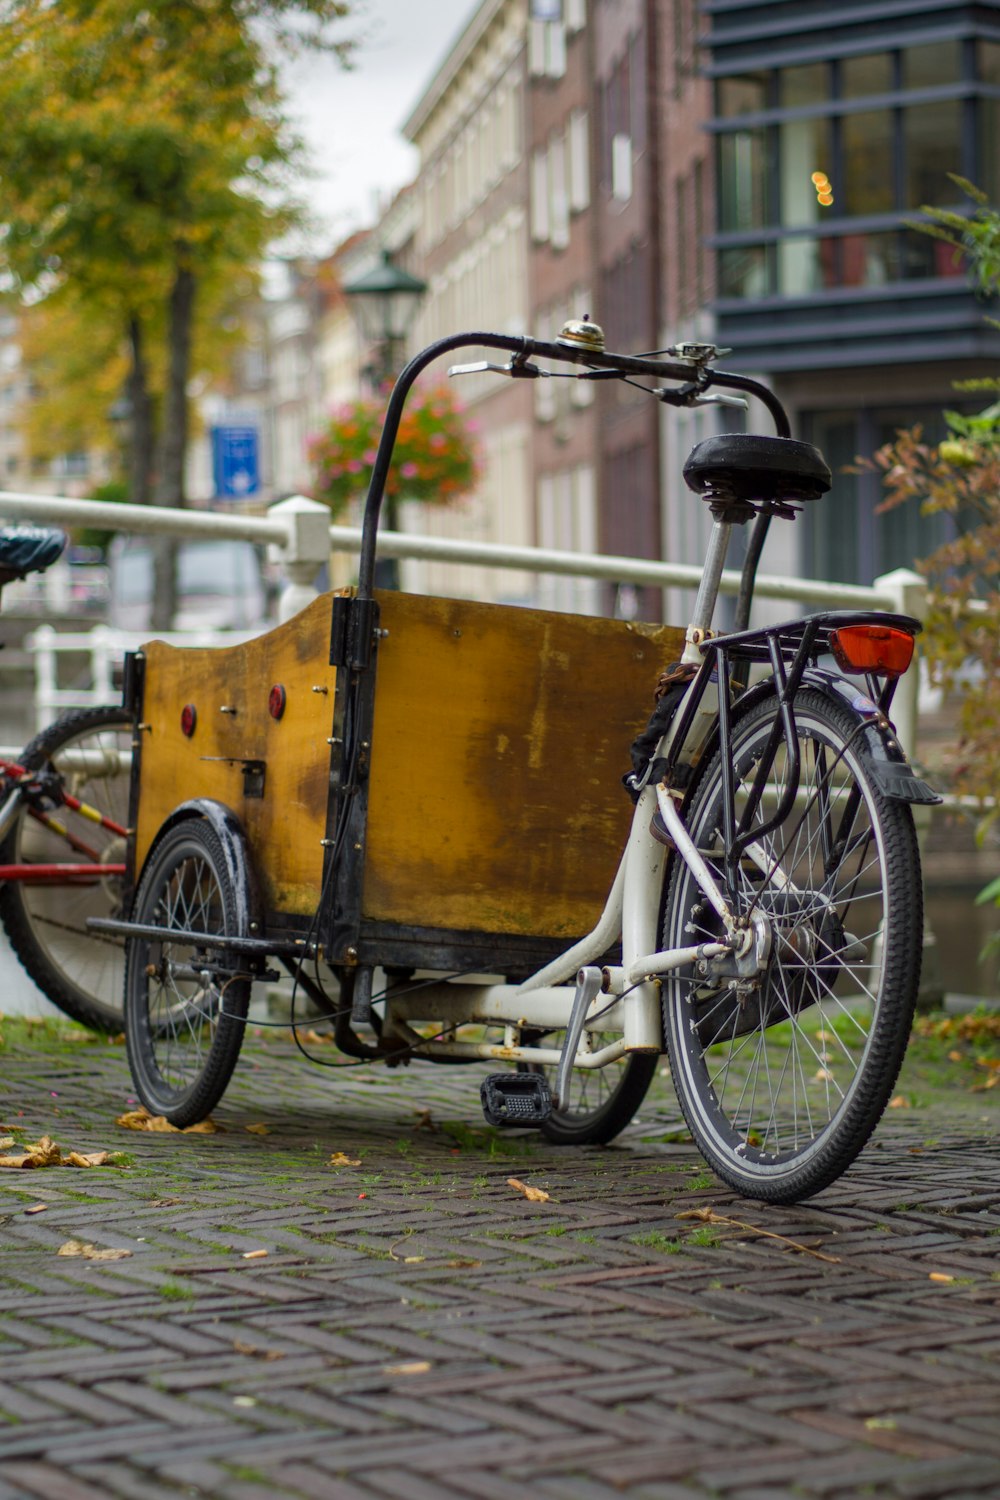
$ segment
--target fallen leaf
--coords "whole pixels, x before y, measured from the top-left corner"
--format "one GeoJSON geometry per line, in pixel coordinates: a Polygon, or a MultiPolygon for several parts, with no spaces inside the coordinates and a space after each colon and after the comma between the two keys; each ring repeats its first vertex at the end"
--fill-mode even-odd
{"type": "Polygon", "coordinates": [[[64,1160],[63,1165],[80,1168],[92,1168],[107,1164],[111,1158],[111,1154],[107,1150],[91,1153],[71,1152],[64,1160]]]}
{"type": "Polygon", "coordinates": [[[249,1408],[255,1407],[257,1404],[256,1398],[249,1396],[238,1396],[233,1398],[233,1406],[249,1408]]]}
{"type": "Polygon", "coordinates": [[[928,1274],[930,1280],[939,1283],[953,1283],[955,1279],[953,1275],[945,1273],[932,1272],[928,1274]]]}
{"type": "Polygon", "coordinates": [[[248,1356],[262,1359],[266,1361],[272,1361],[279,1360],[285,1357],[285,1351],[259,1348],[261,1347],[237,1339],[232,1343],[235,1352],[248,1356]]]}
{"type": "Polygon", "coordinates": [[[871,1417],[864,1420],[864,1425],[866,1429],[873,1430],[896,1430],[898,1424],[896,1420],[892,1418],[882,1417],[871,1417]]]}
{"type": "Polygon", "coordinates": [[[550,1202],[550,1195],[545,1191],[526,1184],[516,1178],[507,1178],[507,1184],[524,1195],[531,1202],[550,1202]]]}
{"type": "Polygon", "coordinates": [[[132,1251],[124,1248],[114,1248],[98,1249],[92,1244],[73,1239],[60,1246],[57,1252],[58,1256],[73,1257],[79,1257],[94,1261],[115,1261],[132,1256],[132,1251]]]}
{"type": "Polygon", "coordinates": [[[450,1260],[445,1263],[447,1268],[455,1269],[478,1268],[482,1266],[482,1261],[477,1259],[467,1258],[456,1258],[450,1260]]]}
{"type": "Polygon", "coordinates": [[[249,1124],[245,1128],[246,1132],[261,1136],[266,1136],[270,1134],[270,1127],[262,1122],[249,1124]]]}
{"type": "Polygon", "coordinates": [[[269,1255],[268,1249],[257,1249],[248,1252],[244,1252],[242,1258],[249,1260],[265,1258],[269,1255]]]}
{"type": "Polygon", "coordinates": [[[43,1136],[38,1142],[26,1145],[21,1152],[0,1157],[0,1167],[23,1169],[31,1169],[57,1165],[61,1163],[61,1154],[59,1146],[47,1136],[43,1136]]]}
{"type": "Polygon", "coordinates": [[[221,1128],[214,1123],[210,1117],[182,1129],[173,1125],[163,1116],[153,1116],[143,1106],[133,1111],[128,1111],[116,1118],[115,1124],[127,1129],[157,1133],[200,1133],[207,1134],[220,1132],[221,1128]]]}
{"type": "Polygon", "coordinates": [[[358,1166],[362,1164],[360,1159],[349,1157],[344,1151],[337,1151],[331,1154],[328,1164],[334,1166],[358,1166]]]}
{"type": "Polygon", "coordinates": [[[412,1264],[423,1263],[426,1259],[426,1257],[422,1255],[411,1255],[403,1258],[403,1264],[412,1264]]]}
{"type": "Polygon", "coordinates": [[[814,1075],[814,1081],[831,1081],[834,1076],[831,1071],[825,1068],[819,1068],[814,1075]]]}
{"type": "Polygon", "coordinates": [[[431,1369],[431,1362],[424,1360],[383,1366],[383,1373],[387,1375],[409,1375],[425,1373],[431,1369]]]}
{"type": "Polygon", "coordinates": [[[412,1128],[415,1130],[425,1129],[431,1132],[437,1132],[438,1128],[433,1119],[431,1110],[427,1108],[414,1110],[414,1113],[417,1117],[412,1128]]]}
{"type": "Polygon", "coordinates": [[[911,1108],[911,1102],[908,1098],[902,1095],[895,1095],[890,1099],[888,1108],[911,1108]]]}
{"type": "Polygon", "coordinates": [[[6,1136],[1,1138],[0,1139],[0,1151],[6,1151],[8,1150],[17,1143],[13,1136],[6,1136]]]}
{"type": "Polygon", "coordinates": [[[953,1050],[948,1053],[948,1059],[954,1062],[959,1062],[963,1060],[963,1054],[957,1050],[953,1050]]]}
{"type": "Polygon", "coordinates": [[[841,1263],[839,1258],[828,1255],[813,1248],[776,1233],[742,1221],[718,1214],[707,1206],[696,1209],[685,1211],[676,1215],[679,1220],[696,1220],[700,1222],[727,1225],[758,1236],[772,1238],[797,1251],[827,1262],[837,1264],[841,1263]]]}
{"type": "Polygon", "coordinates": [[[23,1212],[27,1215],[33,1215],[47,1210],[48,1205],[44,1203],[37,1203],[24,1209],[23,1212]]]}

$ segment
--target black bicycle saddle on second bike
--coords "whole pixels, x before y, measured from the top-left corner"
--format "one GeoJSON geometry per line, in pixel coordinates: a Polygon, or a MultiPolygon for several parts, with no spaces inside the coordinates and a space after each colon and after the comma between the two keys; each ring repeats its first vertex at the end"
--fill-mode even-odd
{"type": "Polygon", "coordinates": [[[32,572],[43,571],[53,564],[62,553],[67,543],[67,536],[60,530],[28,524],[20,525],[13,524],[0,527],[0,583],[23,577],[32,572]]]}

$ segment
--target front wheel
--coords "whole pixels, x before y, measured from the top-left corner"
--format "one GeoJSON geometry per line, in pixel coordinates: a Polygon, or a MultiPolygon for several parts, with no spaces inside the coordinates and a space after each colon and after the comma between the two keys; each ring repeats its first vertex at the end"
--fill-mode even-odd
{"type": "MultiPolygon", "coordinates": [[[[123,882],[121,876],[101,871],[125,863],[127,839],[61,804],[53,805],[52,816],[66,831],[42,822],[24,801],[0,849],[0,864],[37,865],[93,861],[96,879],[69,884],[9,880],[0,889],[0,916],[12,947],[30,977],[55,1005],[74,1020],[98,1031],[120,1033],[123,1026],[123,945],[120,939],[87,930],[88,917],[121,917],[123,882]]],[[[56,772],[63,789],[124,829],[128,821],[132,739],[131,718],[120,706],[80,709],[63,715],[33,739],[20,757],[27,770],[56,772]]]]}
{"type": "Polygon", "coordinates": [[[136,923],[162,929],[162,938],[129,938],[126,947],[125,1007],[127,1052],[136,1089],[145,1108],[181,1129],[202,1120],[223,1095],[236,1063],[243,1038],[252,977],[232,970],[233,954],[213,945],[213,936],[239,936],[237,899],[218,834],[206,820],[190,819],[170,827],[152,850],[138,890],[133,915],[136,923]],[[181,932],[199,937],[171,937],[181,932]]]}
{"type": "MultiPolygon", "coordinates": [[[[685,1117],[703,1155],[721,1178],[744,1195],[776,1203],[793,1203],[829,1185],[851,1164],[873,1131],[892,1093],[909,1036],[919,979],[922,936],[922,895],[915,833],[909,806],[884,799],[860,753],[856,719],[816,691],[804,689],[794,699],[794,718],[801,764],[798,794],[784,822],[749,845],[739,864],[737,897],[742,914],[763,913],[770,933],[770,952],[763,972],[748,985],[725,959],[677,970],[664,983],[664,1023],[673,1079],[685,1117]]],[[[718,940],[720,923],[681,858],[674,856],[667,879],[663,925],[663,948],[718,940]]],[[[718,751],[704,766],[689,795],[686,825],[722,886],[723,764],[718,751]]],[[[769,698],[735,720],[730,751],[738,819],[778,711],[769,698]]],[[[761,827],[773,817],[789,771],[787,746],[780,745],[754,822],[761,827]]]]}

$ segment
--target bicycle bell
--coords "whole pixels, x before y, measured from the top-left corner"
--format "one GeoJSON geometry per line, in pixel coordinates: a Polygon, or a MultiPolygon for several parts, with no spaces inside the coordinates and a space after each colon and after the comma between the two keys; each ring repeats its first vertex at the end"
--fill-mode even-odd
{"type": "Polygon", "coordinates": [[[598,324],[590,321],[588,313],[578,320],[571,319],[564,323],[556,341],[559,345],[594,353],[602,353],[605,347],[605,338],[603,330],[598,324]]]}

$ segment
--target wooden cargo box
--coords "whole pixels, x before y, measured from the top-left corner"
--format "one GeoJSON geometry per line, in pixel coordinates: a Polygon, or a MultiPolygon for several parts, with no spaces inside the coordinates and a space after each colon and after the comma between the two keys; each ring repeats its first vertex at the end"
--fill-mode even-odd
{"type": "MultiPolygon", "coordinates": [[[[631,739],[648,719],[658,672],[682,652],[682,631],[665,627],[383,592],[377,662],[368,821],[361,909],[365,924],[564,939],[586,932],[599,915],[627,834],[631,807],[621,783],[631,739]]],[[[270,918],[311,916],[320,898],[337,672],[328,665],[332,595],[325,595],[284,625],[248,643],[224,649],[178,649],[155,641],[146,646],[138,799],[133,809],[138,872],[159,827],[176,805],[193,796],[212,797],[232,808],[247,831],[270,918]],[[269,714],[269,695],[280,686],[286,703],[280,719],[269,714]],[[184,705],[192,705],[198,718],[190,738],[180,728],[184,705]]]]}

